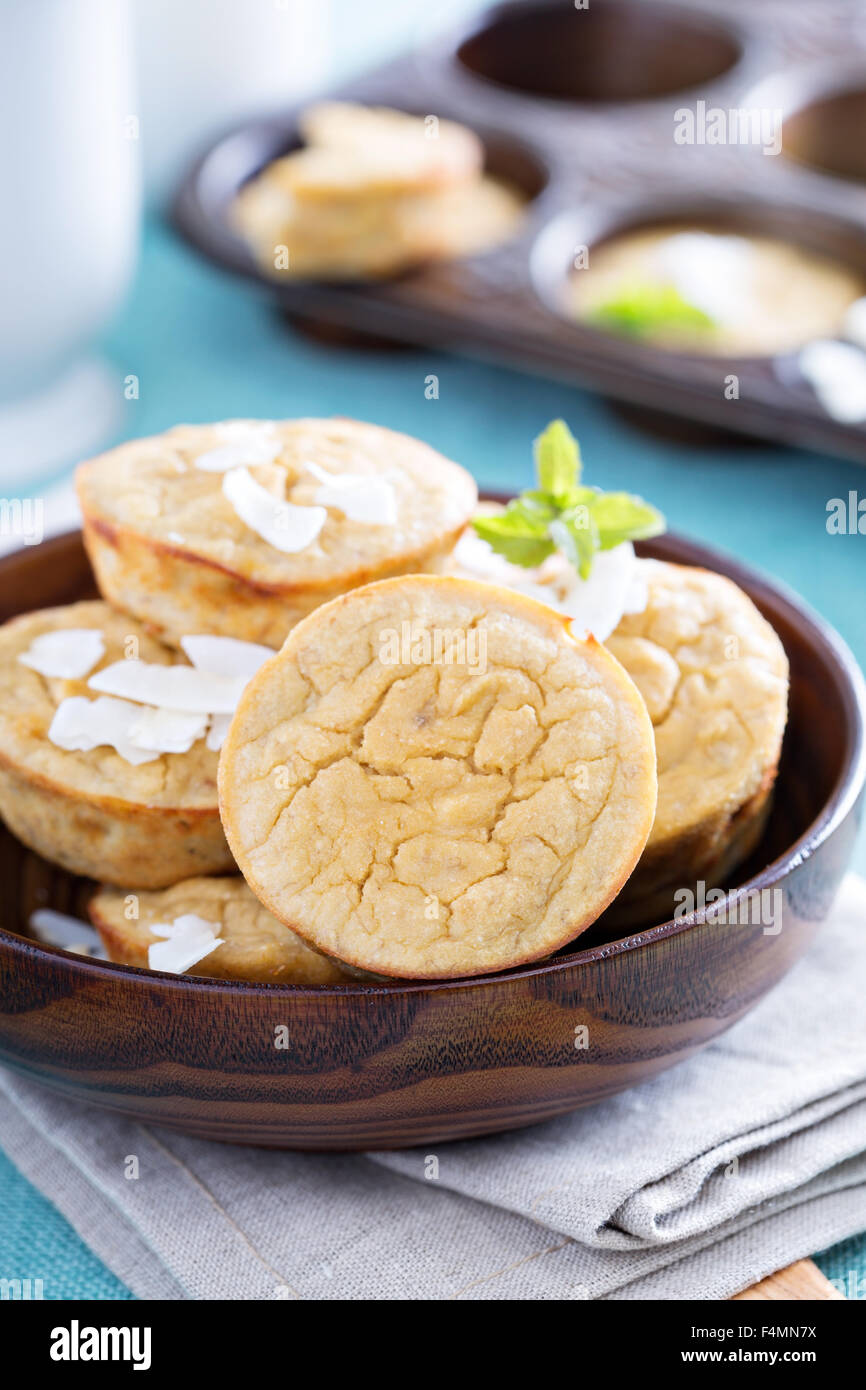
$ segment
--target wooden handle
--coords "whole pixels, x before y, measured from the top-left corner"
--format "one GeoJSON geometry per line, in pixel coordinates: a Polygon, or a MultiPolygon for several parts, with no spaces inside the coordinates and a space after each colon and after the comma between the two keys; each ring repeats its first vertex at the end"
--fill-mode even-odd
{"type": "Polygon", "coordinates": [[[783,1301],[798,1300],[814,1301],[819,1300],[840,1300],[844,1297],[825,1277],[811,1260],[803,1259],[771,1275],[734,1296],[734,1300],[779,1300],[783,1301]]]}

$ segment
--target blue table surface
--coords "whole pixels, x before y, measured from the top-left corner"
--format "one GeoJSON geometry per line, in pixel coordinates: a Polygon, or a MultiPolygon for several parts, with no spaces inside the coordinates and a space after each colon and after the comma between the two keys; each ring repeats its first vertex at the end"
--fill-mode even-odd
{"type": "MultiPolygon", "coordinates": [[[[829,534],[826,527],[828,499],[866,493],[866,469],[816,454],[748,443],[715,446],[672,444],[629,428],[607,403],[575,387],[428,350],[389,352],[324,347],[290,330],[260,291],[203,263],[158,222],[147,228],[138,277],[125,309],[100,346],[117,373],[119,395],[128,373],[140,378],[140,399],[124,402],[125,420],[119,439],[158,432],[178,422],[221,418],[345,414],[416,434],[471,470],[483,487],[518,488],[531,481],[531,440],[551,417],[564,416],[581,442],[587,480],[608,488],[626,488],[644,494],[663,509],[671,527],[740,556],[796,589],[842,633],[862,665],[866,665],[866,536],[829,534]],[[439,377],[439,399],[425,399],[425,377],[439,377]]],[[[62,1216],[0,1155],[0,1276],[15,1277],[23,1268],[44,1270],[46,1297],[117,1299],[132,1296],[85,1246],[62,1216]]],[[[852,1297],[866,1296],[866,1236],[845,1243],[819,1257],[820,1266],[852,1297]]],[[[866,841],[861,837],[854,866],[866,872],[866,841]]]]}

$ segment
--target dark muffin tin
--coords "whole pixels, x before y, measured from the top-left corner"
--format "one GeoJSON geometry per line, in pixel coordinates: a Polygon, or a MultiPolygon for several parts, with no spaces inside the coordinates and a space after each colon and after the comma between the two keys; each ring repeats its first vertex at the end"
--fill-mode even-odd
{"type": "Polygon", "coordinates": [[[175,201],[175,222],[190,242],[218,264],[258,281],[289,315],[339,332],[465,351],[590,387],[621,401],[721,428],[866,461],[866,425],[845,425],[829,417],[797,369],[796,356],[740,358],[673,353],[571,321],[563,309],[563,293],[575,251],[630,228],[686,220],[725,230],[782,237],[848,264],[866,278],[866,7],[830,0],[818,6],[801,0],[764,0],[760,7],[742,0],[687,5],[658,0],[595,0],[584,10],[569,0],[523,0],[496,9],[335,92],[334,96],[461,120],[484,139],[489,170],[521,186],[531,203],[519,236],[491,252],[373,284],[273,281],[263,277],[228,222],[229,206],[242,183],[298,143],[295,111],[248,122],[219,139],[190,171],[175,201]],[[702,101],[708,108],[782,111],[782,153],[767,157],[759,145],[677,145],[674,113],[702,101]],[[739,399],[726,398],[726,381],[738,377],[739,399]]]}

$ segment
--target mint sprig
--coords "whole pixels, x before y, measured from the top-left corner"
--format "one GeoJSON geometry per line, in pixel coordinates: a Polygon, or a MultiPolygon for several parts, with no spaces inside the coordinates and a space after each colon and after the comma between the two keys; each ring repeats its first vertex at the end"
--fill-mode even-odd
{"type": "Polygon", "coordinates": [[[716,327],[716,322],[707,313],[687,300],[674,285],[667,283],[635,282],[624,285],[609,299],[596,306],[587,316],[587,320],[600,327],[639,337],[668,328],[678,328],[707,330],[716,327]]]}
{"type": "Polygon", "coordinates": [[[580,483],[582,466],[578,444],[563,420],[554,420],[535,441],[534,452],[538,487],[524,492],[509,503],[503,512],[473,520],[475,532],[508,561],[523,567],[534,568],[559,549],[584,579],[591,573],[594,555],[629,540],[649,538],[665,530],[665,519],[659,511],[639,497],[626,492],[606,492],[580,483]]]}

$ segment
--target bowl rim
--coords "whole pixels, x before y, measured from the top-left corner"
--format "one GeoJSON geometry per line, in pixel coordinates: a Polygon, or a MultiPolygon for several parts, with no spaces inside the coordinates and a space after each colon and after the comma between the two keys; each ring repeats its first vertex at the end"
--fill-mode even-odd
{"type": "MultiPolygon", "coordinates": [[[[511,980],[550,976],[653,945],[703,925],[751,894],[778,883],[802,862],[811,857],[853,810],[866,784],[866,679],[846,642],[831,624],[785,583],[712,546],[668,530],[655,541],[674,553],[669,562],[709,569],[733,579],[760,606],[760,599],[787,608],[790,617],[811,633],[810,646],[820,654],[824,667],[832,669],[845,707],[848,729],[846,756],[826,800],[808,826],[786,850],[743,883],[725,893],[724,899],[611,942],[556,955],[554,959],[489,974],[433,980],[352,981],[338,984],[312,986],[281,983],[250,982],[195,975],[179,975],[91,958],[0,928],[0,947],[77,972],[93,981],[116,982],[126,976],[133,983],[156,979],[164,987],[185,991],[228,992],[277,998],[417,994],[495,987],[511,980]]],[[[81,532],[72,529],[30,547],[30,554],[47,557],[81,539],[81,532]]],[[[9,562],[21,556],[18,550],[0,558],[0,578],[9,562]]],[[[485,499],[504,500],[510,495],[484,490],[485,499]]],[[[637,542],[639,551],[652,550],[654,544],[637,542]]]]}

